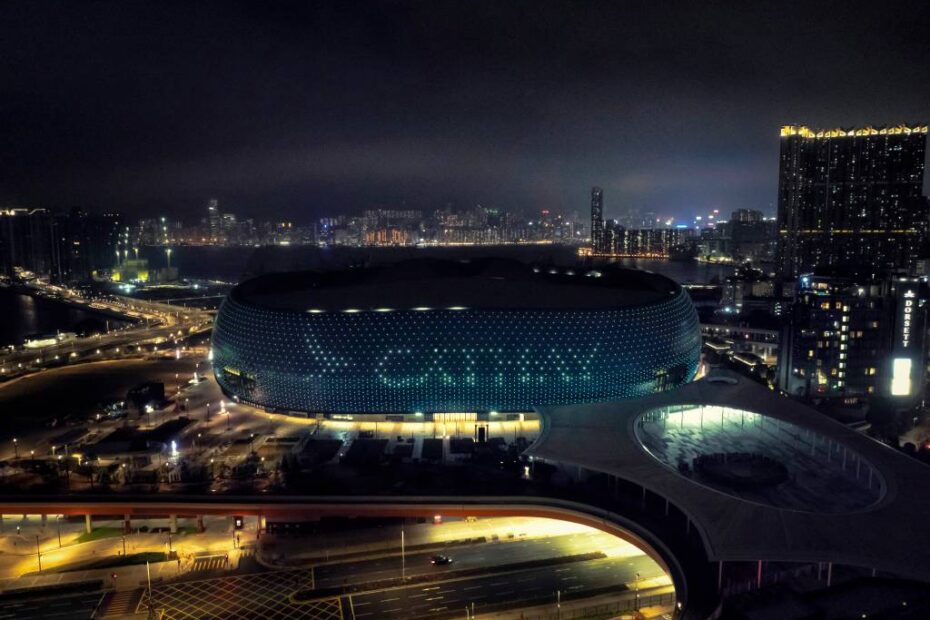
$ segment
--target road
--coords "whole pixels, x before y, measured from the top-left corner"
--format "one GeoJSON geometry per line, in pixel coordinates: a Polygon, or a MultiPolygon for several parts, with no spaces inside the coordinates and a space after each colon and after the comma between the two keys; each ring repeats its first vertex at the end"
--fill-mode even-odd
{"type": "Polygon", "coordinates": [[[0,620],[69,620],[90,617],[104,595],[100,592],[92,592],[45,598],[40,597],[17,601],[5,601],[0,597],[0,620]]]}
{"type": "MultiPolygon", "coordinates": [[[[617,548],[616,539],[600,532],[585,532],[565,535],[519,541],[469,545],[435,549],[427,552],[407,553],[404,570],[407,577],[430,574],[440,574],[467,569],[486,567],[600,551],[608,553],[617,548]],[[454,559],[452,564],[436,566],[430,563],[430,557],[436,554],[446,555],[454,559]]],[[[402,562],[399,554],[389,557],[346,563],[323,565],[316,567],[314,573],[316,588],[338,587],[346,582],[355,583],[398,577],[402,570],[402,562]]]]}
{"type": "MultiPolygon", "coordinates": [[[[291,569],[267,570],[247,555],[234,573],[210,578],[194,572],[226,569],[218,554],[197,559],[191,571],[176,579],[173,566],[167,582],[153,573],[155,605],[165,619],[238,618],[318,619],[435,618],[459,616],[464,605],[474,606],[476,612],[552,604],[560,591],[563,602],[595,595],[617,594],[630,599],[634,589],[648,590],[669,585],[669,580],[655,563],[630,544],[597,530],[570,528],[543,538],[543,532],[558,532],[555,525],[539,519],[539,526],[505,519],[495,527],[493,519],[466,524],[475,531],[457,532],[445,540],[487,536],[489,542],[435,546],[405,555],[404,572],[408,579],[419,579],[419,583],[400,586],[401,562],[400,555],[374,556],[291,569]],[[490,536],[487,532],[506,530],[518,526],[532,535],[514,538],[490,536]],[[320,597],[300,604],[291,600],[295,592],[319,591],[320,597]],[[428,558],[437,552],[454,558],[451,565],[433,566],[428,558]],[[561,559],[562,564],[528,567],[526,562],[561,559]],[[361,586],[352,596],[341,594],[341,585],[361,586]],[[598,551],[604,559],[580,560],[577,556],[598,551]],[[462,571],[479,571],[464,577],[462,571]]],[[[40,592],[28,601],[0,597],[0,618],[87,618],[100,601],[100,593],[61,594],[55,597],[40,592]]],[[[114,618],[145,609],[144,574],[135,567],[124,569],[117,596],[105,600],[99,610],[114,618]]],[[[161,547],[160,535],[136,535],[129,551],[137,552],[144,538],[161,547]]],[[[222,547],[228,537],[223,520],[208,523],[219,527],[212,538],[222,547]]],[[[84,544],[107,551],[122,541],[117,537],[84,544]]],[[[407,540],[424,541],[413,525],[407,540]]],[[[428,532],[446,531],[424,526],[428,532]]],[[[53,549],[46,558],[53,560],[53,549]]]]}
{"type": "Polygon", "coordinates": [[[104,310],[143,321],[138,324],[100,334],[68,341],[40,349],[23,349],[0,356],[0,375],[11,377],[67,362],[88,361],[125,357],[130,350],[136,352],[151,351],[159,345],[173,347],[175,342],[208,329],[210,325],[210,313],[192,308],[180,308],[155,302],[122,297],[114,297],[107,299],[89,300],[70,293],[61,297],[64,302],[94,309],[104,310]]]}
{"type": "MultiPolygon", "coordinates": [[[[302,604],[289,601],[291,594],[315,582],[317,588],[400,576],[399,557],[364,560],[318,566],[311,570],[285,570],[162,585],[154,589],[155,606],[164,611],[164,619],[223,618],[359,618],[431,618],[460,615],[463,607],[474,603],[478,613],[494,604],[509,608],[554,602],[558,590],[566,599],[589,592],[594,595],[608,588],[616,592],[634,589],[637,583],[644,587],[668,584],[658,565],[645,555],[629,555],[629,547],[620,543],[617,547],[627,549],[625,554],[598,560],[576,562],[541,568],[450,579],[341,597],[332,596],[302,604]]],[[[452,566],[434,567],[427,558],[436,551],[408,555],[408,576],[446,573],[457,569],[483,567],[499,571],[505,565],[529,560],[558,557],[606,549],[610,556],[612,539],[609,535],[594,532],[561,536],[550,539],[489,543],[451,549],[445,552],[455,560],[452,566]]]]}
{"type": "Polygon", "coordinates": [[[349,618],[388,618],[407,619],[461,616],[463,608],[474,604],[475,613],[496,610],[541,605],[551,602],[555,608],[557,592],[561,592],[564,600],[589,592],[593,595],[609,588],[616,592],[635,589],[637,582],[636,574],[654,579],[655,562],[644,556],[634,558],[612,558],[567,564],[558,566],[391,589],[351,597],[349,618]]]}

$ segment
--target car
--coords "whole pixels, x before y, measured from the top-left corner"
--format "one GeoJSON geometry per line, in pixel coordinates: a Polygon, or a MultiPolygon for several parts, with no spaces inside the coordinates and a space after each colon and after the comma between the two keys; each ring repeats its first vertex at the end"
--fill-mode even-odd
{"type": "Polygon", "coordinates": [[[451,564],[453,561],[451,557],[443,555],[434,555],[430,557],[430,562],[434,565],[444,565],[451,564]]]}

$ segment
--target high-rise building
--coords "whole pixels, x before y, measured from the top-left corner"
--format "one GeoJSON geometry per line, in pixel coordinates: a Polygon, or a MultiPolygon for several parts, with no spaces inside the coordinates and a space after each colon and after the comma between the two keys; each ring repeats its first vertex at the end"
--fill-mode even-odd
{"type": "Polygon", "coordinates": [[[118,214],[90,215],[78,209],[73,209],[66,215],[55,215],[44,209],[14,209],[0,212],[0,265],[4,274],[11,275],[18,269],[30,272],[37,277],[49,278],[54,281],[72,283],[90,279],[95,271],[113,266],[128,254],[128,237],[118,214]]]}
{"type": "Polygon", "coordinates": [[[692,241],[693,233],[690,229],[664,228],[638,229],[627,229],[618,224],[614,219],[605,224],[603,245],[598,253],[613,256],[619,256],[653,258],[667,258],[677,254],[681,247],[692,241]]]}
{"type": "Polygon", "coordinates": [[[56,217],[57,261],[50,275],[55,281],[71,283],[90,280],[96,271],[117,265],[128,258],[129,250],[122,237],[123,230],[120,214],[93,215],[75,208],[66,215],[56,217]]]}
{"type": "Polygon", "coordinates": [[[761,211],[749,209],[738,209],[733,211],[731,217],[731,222],[736,222],[753,224],[762,222],[764,219],[763,213],[761,211]]]}
{"type": "Polygon", "coordinates": [[[817,400],[841,398],[851,403],[881,397],[903,406],[918,402],[924,391],[924,370],[926,363],[925,323],[927,310],[927,289],[917,279],[901,277],[872,281],[851,277],[823,276],[804,274],[798,279],[795,302],[782,335],[778,377],[779,388],[793,396],[817,400]]]}
{"type": "Polygon", "coordinates": [[[815,130],[802,126],[784,126],[781,131],[778,207],[778,268],[782,277],[790,279],[812,270],[818,265],[841,264],[867,265],[876,270],[911,268],[927,229],[927,208],[922,193],[928,126],[867,127],[850,129],[815,130]]]}
{"type": "Polygon", "coordinates": [[[766,220],[760,211],[740,209],[733,212],[730,220],[717,222],[713,227],[705,227],[701,232],[701,252],[706,256],[734,259],[738,261],[749,260],[755,262],[771,262],[775,256],[776,234],[776,222],[772,219],[766,220]]]}
{"type": "Polygon", "coordinates": [[[17,269],[24,270],[38,276],[46,276],[52,273],[58,263],[58,245],[56,241],[56,222],[52,213],[44,209],[33,209],[15,208],[0,211],[0,269],[5,276],[13,276],[17,269]]]}
{"type": "Polygon", "coordinates": [[[592,248],[595,253],[601,252],[604,246],[604,231],[603,208],[603,190],[599,187],[594,186],[591,192],[591,240],[592,248]]]}
{"type": "Polygon", "coordinates": [[[211,199],[208,204],[207,211],[208,209],[207,222],[208,236],[214,243],[220,236],[222,217],[218,207],[218,201],[215,199],[211,199]]]}

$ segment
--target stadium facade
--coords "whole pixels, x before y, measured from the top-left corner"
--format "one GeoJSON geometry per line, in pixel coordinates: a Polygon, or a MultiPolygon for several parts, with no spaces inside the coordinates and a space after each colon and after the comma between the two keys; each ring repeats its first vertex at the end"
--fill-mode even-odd
{"type": "Polygon", "coordinates": [[[331,272],[299,272],[261,276],[234,287],[220,309],[212,335],[216,379],[227,396],[271,410],[307,413],[521,412],[537,407],[625,399],[674,388],[691,380],[698,367],[701,339],[697,315],[686,291],[661,275],[614,267],[592,270],[534,267],[515,261],[490,258],[466,262],[417,259],[387,266],[331,272]]]}

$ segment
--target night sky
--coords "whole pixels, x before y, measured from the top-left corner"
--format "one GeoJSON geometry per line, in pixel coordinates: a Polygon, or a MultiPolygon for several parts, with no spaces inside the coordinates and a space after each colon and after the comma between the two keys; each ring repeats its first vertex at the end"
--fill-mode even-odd
{"type": "Polygon", "coordinates": [[[120,211],[133,215],[201,215],[209,198],[219,198],[223,210],[260,218],[288,217],[300,221],[379,206],[421,208],[480,204],[524,211],[543,209],[586,212],[591,184],[603,185],[608,217],[626,208],[680,217],[744,207],[774,212],[779,127],[787,122],[828,127],[930,120],[930,2],[765,2],[732,3],[612,2],[347,2],[286,4],[270,2],[6,2],[0,3],[0,205],[120,211]]]}

